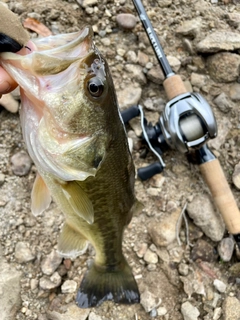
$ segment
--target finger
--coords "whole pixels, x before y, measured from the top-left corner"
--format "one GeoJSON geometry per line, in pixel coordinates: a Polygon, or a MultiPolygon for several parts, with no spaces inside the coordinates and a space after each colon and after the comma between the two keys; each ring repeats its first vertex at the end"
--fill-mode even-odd
{"type": "Polygon", "coordinates": [[[17,87],[17,83],[15,82],[13,78],[11,78],[7,72],[2,68],[0,66],[0,94],[3,94],[8,93],[15,89],[17,87]]]}
{"type": "MultiPolygon", "coordinates": [[[[14,79],[10,77],[8,73],[2,68],[0,66],[0,97],[1,99],[1,95],[4,94],[8,93],[15,89],[17,86],[17,84],[14,79]]],[[[22,48],[17,54],[24,55],[28,54],[37,49],[35,45],[32,41],[28,41],[28,42],[25,47],[22,48]]]]}

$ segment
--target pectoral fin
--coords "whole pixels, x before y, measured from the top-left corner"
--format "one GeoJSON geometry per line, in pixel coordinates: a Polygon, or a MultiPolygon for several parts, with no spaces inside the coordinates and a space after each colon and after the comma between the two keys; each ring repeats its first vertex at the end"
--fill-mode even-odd
{"type": "Polygon", "coordinates": [[[84,219],[91,225],[94,221],[94,211],[92,203],[87,195],[84,191],[76,181],[71,181],[63,185],[61,185],[63,192],[64,195],[74,211],[79,216],[84,219]]]}
{"type": "Polygon", "coordinates": [[[58,251],[60,255],[66,258],[75,258],[80,255],[84,253],[87,250],[88,244],[87,240],[78,232],[76,231],[72,228],[66,223],[65,223],[62,229],[60,236],[58,240],[58,251]]]}
{"type": "Polygon", "coordinates": [[[51,202],[51,196],[49,191],[45,183],[42,178],[38,173],[34,182],[31,194],[31,210],[34,216],[37,216],[44,212],[49,206],[51,202]]]}

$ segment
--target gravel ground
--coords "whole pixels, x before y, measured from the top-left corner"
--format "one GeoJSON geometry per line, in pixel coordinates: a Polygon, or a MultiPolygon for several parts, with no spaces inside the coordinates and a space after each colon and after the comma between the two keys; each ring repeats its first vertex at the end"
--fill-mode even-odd
{"type": "MultiPolygon", "coordinates": [[[[18,91],[12,96],[0,100],[0,285],[0,308],[1,320],[26,319],[53,320],[74,319],[103,320],[117,319],[136,320],[161,319],[186,320],[207,319],[236,320],[240,318],[240,255],[231,236],[227,233],[222,218],[215,208],[209,191],[192,156],[187,156],[169,148],[163,155],[166,166],[163,172],[144,182],[136,179],[136,195],[144,205],[143,211],[133,218],[125,233],[123,244],[124,252],[138,283],[141,295],[141,304],[124,306],[107,302],[97,308],[82,310],[75,306],[74,299],[82,277],[94,253],[90,246],[88,252],[73,261],[61,259],[56,252],[57,239],[64,220],[63,215],[54,203],[42,216],[35,218],[30,213],[30,196],[36,170],[27,154],[21,133],[18,112],[18,91]],[[180,223],[178,238],[176,230],[180,215],[184,208],[187,223],[180,223]]],[[[240,5],[238,0],[144,0],[144,4],[173,70],[180,75],[189,91],[199,92],[211,105],[218,123],[218,137],[208,144],[219,159],[239,208],[240,172],[239,104],[240,98],[239,70],[240,62],[240,5]]],[[[149,42],[130,0],[94,0],[62,1],[33,0],[11,1],[2,1],[24,21],[28,17],[35,18],[44,24],[55,34],[80,30],[84,24],[93,25],[96,45],[109,62],[121,110],[139,102],[143,105],[147,120],[156,124],[167,101],[162,85],[163,77],[149,42]]],[[[139,137],[141,130],[139,119],[135,119],[127,126],[128,134],[133,143],[133,156],[137,169],[157,161],[152,154],[147,153],[139,137]]],[[[37,37],[36,33],[30,32],[31,37],[37,37]]]]}

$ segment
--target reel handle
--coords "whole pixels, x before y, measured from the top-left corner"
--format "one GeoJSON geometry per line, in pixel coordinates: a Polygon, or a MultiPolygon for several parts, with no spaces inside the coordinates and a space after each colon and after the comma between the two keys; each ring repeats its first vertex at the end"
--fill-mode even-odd
{"type": "Polygon", "coordinates": [[[200,170],[204,179],[208,186],[210,190],[215,203],[221,214],[228,230],[231,234],[235,235],[240,233],[240,213],[233,195],[218,159],[215,159],[210,161],[200,164],[200,170]]]}
{"type": "Polygon", "coordinates": [[[163,85],[165,91],[168,99],[169,101],[176,97],[180,95],[188,92],[185,87],[183,82],[180,76],[178,75],[172,75],[164,80],[163,85]]]}
{"type": "Polygon", "coordinates": [[[153,176],[157,174],[162,172],[163,170],[163,166],[159,163],[161,162],[156,162],[148,166],[141,168],[137,170],[138,176],[142,181],[148,180],[149,179],[153,176]]]}

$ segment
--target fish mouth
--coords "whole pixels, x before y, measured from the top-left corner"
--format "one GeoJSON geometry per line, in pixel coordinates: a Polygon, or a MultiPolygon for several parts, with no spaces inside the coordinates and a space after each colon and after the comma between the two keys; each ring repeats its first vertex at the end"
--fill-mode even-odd
{"type": "Polygon", "coordinates": [[[93,36],[93,31],[91,26],[87,26],[80,31],[74,33],[54,35],[45,38],[33,39],[32,42],[37,46],[37,50],[25,56],[21,56],[10,52],[0,54],[0,56],[3,62],[8,60],[12,64],[21,69],[29,70],[37,76],[52,75],[62,72],[70,66],[74,62],[85,58],[94,51],[93,36]]]}

